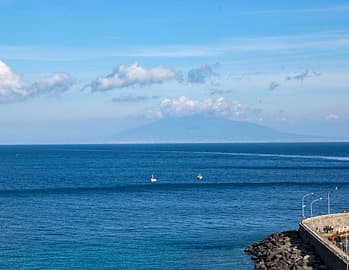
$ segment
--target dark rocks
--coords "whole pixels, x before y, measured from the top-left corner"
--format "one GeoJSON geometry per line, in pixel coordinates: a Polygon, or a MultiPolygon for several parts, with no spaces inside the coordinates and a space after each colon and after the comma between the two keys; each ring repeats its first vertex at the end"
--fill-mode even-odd
{"type": "Polygon", "coordinates": [[[255,263],[255,269],[259,269],[296,270],[312,269],[315,270],[319,269],[323,270],[328,269],[316,254],[312,247],[302,242],[301,238],[299,236],[298,231],[287,231],[280,233],[275,233],[261,241],[248,246],[245,250],[245,252],[252,255],[252,259],[255,263]]]}

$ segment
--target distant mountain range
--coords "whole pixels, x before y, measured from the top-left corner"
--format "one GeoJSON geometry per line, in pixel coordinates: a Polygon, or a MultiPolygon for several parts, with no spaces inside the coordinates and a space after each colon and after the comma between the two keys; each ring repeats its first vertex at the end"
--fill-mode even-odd
{"type": "Polygon", "coordinates": [[[248,122],[236,121],[222,118],[206,116],[188,116],[179,118],[165,118],[140,127],[125,130],[117,134],[113,139],[118,142],[178,142],[232,142],[265,141],[289,141],[308,140],[313,137],[293,134],[283,133],[268,127],[253,123],[248,122]]]}

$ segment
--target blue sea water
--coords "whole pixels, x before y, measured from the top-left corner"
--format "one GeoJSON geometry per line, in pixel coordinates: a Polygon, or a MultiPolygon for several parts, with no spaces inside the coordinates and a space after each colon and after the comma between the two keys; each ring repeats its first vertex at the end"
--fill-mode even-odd
{"type": "Polygon", "coordinates": [[[309,202],[319,197],[325,198],[312,206],[315,215],[327,213],[327,192],[331,191],[331,210],[335,212],[348,211],[349,171],[349,143],[283,143],[261,144],[177,144],[145,145],[84,145],[0,146],[0,269],[253,269],[252,260],[242,251],[248,244],[262,239],[272,232],[296,229],[301,216],[301,199],[304,194],[314,192],[314,196],[307,197],[305,212],[309,217],[309,202]],[[152,173],[159,180],[154,185],[149,182],[152,173]],[[196,175],[200,172],[204,175],[204,181],[196,181],[196,175]]]}

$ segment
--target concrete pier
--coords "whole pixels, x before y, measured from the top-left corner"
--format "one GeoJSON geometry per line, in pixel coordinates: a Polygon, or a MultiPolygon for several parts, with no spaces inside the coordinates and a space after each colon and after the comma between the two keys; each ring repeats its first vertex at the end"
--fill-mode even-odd
{"type": "Polygon", "coordinates": [[[299,233],[301,238],[306,242],[312,245],[317,253],[330,270],[348,270],[349,260],[347,243],[349,242],[346,237],[349,237],[349,213],[341,213],[337,214],[332,214],[313,217],[302,220],[299,225],[299,233]]]}

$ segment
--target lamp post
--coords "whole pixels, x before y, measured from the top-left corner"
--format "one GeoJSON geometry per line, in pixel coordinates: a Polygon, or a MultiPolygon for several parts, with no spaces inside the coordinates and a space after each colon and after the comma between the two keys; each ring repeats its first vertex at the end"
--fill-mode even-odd
{"type": "MultiPolygon", "coordinates": [[[[346,256],[348,253],[348,241],[347,230],[346,233],[346,256]]],[[[348,261],[346,264],[346,269],[348,270],[349,268],[348,261]]]]}
{"type": "MultiPolygon", "coordinates": [[[[330,214],[331,213],[330,208],[331,204],[330,206],[330,192],[332,191],[328,191],[327,195],[328,209],[328,214],[330,214]]],[[[336,187],[335,190],[338,190],[338,187],[336,187]]]]}
{"type": "MultiPolygon", "coordinates": [[[[345,234],[345,251],[348,256],[348,231],[346,231],[345,234]]],[[[347,270],[349,269],[348,260],[347,262],[347,270]]]]}
{"type": "Polygon", "coordinates": [[[310,209],[311,217],[313,216],[312,207],[313,203],[318,202],[316,201],[322,200],[322,198],[318,198],[318,199],[313,200],[310,205],[310,209]]]}
{"type": "Polygon", "coordinates": [[[345,232],[345,248],[344,250],[347,254],[348,252],[348,226],[344,226],[346,227],[343,227],[343,232],[345,232]]]}
{"type": "Polygon", "coordinates": [[[307,196],[314,195],[314,194],[312,191],[311,193],[305,194],[302,198],[302,219],[306,218],[305,217],[304,211],[305,205],[304,204],[304,200],[307,196]]]}

